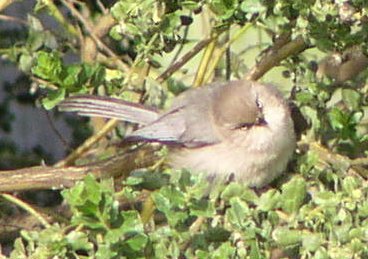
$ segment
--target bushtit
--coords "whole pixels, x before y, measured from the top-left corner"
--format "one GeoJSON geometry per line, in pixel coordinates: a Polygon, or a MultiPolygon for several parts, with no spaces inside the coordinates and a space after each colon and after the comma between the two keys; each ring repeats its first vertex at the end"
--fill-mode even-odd
{"type": "Polygon", "coordinates": [[[71,97],[62,102],[59,106],[61,110],[75,112],[83,116],[95,116],[113,118],[140,124],[139,128],[124,138],[129,141],[137,141],[156,142],[167,144],[171,149],[169,159],[171,165],[175,168],[187,168],[195,171],[206,172],[211,176],[218,178],[226,178],[229,174],[233,174],[236,180],[249,186],[260,187],[268,183],[282,173],[293,153],[296,143],[292,120],[287,103],[277,89],[272,86],[244,80],[223,83],[215,83],[199,88],[191,89],[181,94],[174,99],[171,108],[163,112],[137,104],[106,97],[84,95],[71,97]]]}
{"type": "Polygon", "coordinates": [[[328,56],[322,60],[318,66],[317,77],[327,76],[334,79],[335,81],[339,83],[352,79],[360,74],[364,70],[368,67],[368,58],[362,51],[359,47],[352,47],[341,53],[334,53],[328,56]]]}

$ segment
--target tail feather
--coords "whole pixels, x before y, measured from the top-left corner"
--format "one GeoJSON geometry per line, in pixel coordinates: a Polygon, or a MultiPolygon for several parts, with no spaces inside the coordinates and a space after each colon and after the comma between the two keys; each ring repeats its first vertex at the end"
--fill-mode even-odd
{"type": "Polygon", "coordinates": [[[116,119],[140,124],[145,125],[152,122],[156,120],[159,116],[158,112],[152,109],[146,107],[142,105],[108,97],[97,96],[87,95],[80,95],[71,97],[63,101],[59,105],[59,110],[64,111],[71,112],[75,112],[79,115],[84,116],[99,117],[112,118],[116,119]]]}

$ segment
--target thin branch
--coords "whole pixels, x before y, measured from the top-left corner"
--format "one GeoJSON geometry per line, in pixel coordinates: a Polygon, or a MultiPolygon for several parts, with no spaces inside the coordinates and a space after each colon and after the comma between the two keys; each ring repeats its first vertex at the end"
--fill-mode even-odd
{"type": "Polygon", "coordinates": [[[101,1],[102,0],[97,0],[96,2],[98,6],[102,12],[103,14],[107,15],[109,11],[108,11],[107,7],[106,9],[105,7],[101,1]]]}
{"type": "MultiPolygon", "coordinates": [[[[248,80],[257,80],[261,77],[267,72],[274,67],[278,65],[281,61],[290,56],[298,53],[304,50],[308,47],[302,36],[297,36],[294,40],[290,41],[283,40],[280,44],[274,44],[267,52],[262,58],[261,61],[256,64],[249,72],[245,77],[248,80]]],[[[286,39],[289,37],[285,37],[286,39]]]]}
{"type": "Polygon", "coordinates": [[[66,30],[68,32],[72,35],[75,36],[77,35],[77,31],[75,29],[70,23],[66,21],[64,17],[55,4],[54,1],[48,0],[44,0],[43,3],[44,4],[46,5],[50,13],[66,30]]]}
{"type": "MultiPolygon", "coordinates": [[[[231,50],[230,45],[226,47],[225,54],[225,62],[226,66],[225,67],[225,78],[228,82],[230,80],[231,76],[231,67],[232,69],[231,62],[231,50]]],[[[228,31],[226,35],[226,40],[229,41],[230,37],[230,31],[228,31]]]]}
{"type": "Polygon", "coordinates": [[[6,200],[20,207],[36,218],[37,218],[40,223],[46,228],[49,228],[50,226],[50,225],[46,219],[38,212],[32,207],[25,202],[12,195],[4,193],[3,192],[0,196],[1,197],[6,200]]]}
{"type": "Polygon", "coordinates": [[[31,76],[32,81],[33,81],[50,89],[51,90],[58,90],[59,88],[60,87],[56,85],[51,83],[51,82],[45,80],[34,76],[31,76]]]}
{"type": "Polygon", "coordinates": [[[15,0],[4,0],[0,1],[0,12],[7,8],[7,7],[17,1],[15,0]]]}
{"type": "Polygon", "coordinates": [[[125,178],[132,170],[149,166],[158,158],[158,154],[155,152],[160,148],[151,145],[114,156],[102,161],[81,166],[76,166],[59,168],[59,167],[38,166],[16,170],[0,171],[0,192],[8,192],[32,190],[51,189],[61,189],[71,187],[78,181],[82,180],[86,175],[91,174],[95,176],[98,179],[113,177],[121,177],[125,178]]]}
{"type": "MultiPolygon", "coordinates": [[[[207,69],[206,73],[205,82],[207,83],[209,80],[211,75],[217,66],[221,58],[224,54],[234,42],[238,40],[252,25],[253,24],[249,23],[244,26],[235,32],[235,34],[220,48],[216,50],[212,58],[211,57],[211,62],[209,65],[209,69],[207,69]]],[[[225,72],[229,73],[228,77],[230,78],[229,74],[231,74],[230,68],[225,72]]]]}
{"type": "MultiPolygon", "coordinates": [[[[208,68],[210,63],[218,41],[218,36],[214,37],[212,41],[208,44],[204,52],[196,74],[195,79],[194,77],[193,87],[197,87],[202,85],[203,83],[207,83],[203,80],[205,80],[205,75],[207,74],[208,68]]],[[[210,71],[211,72],[214,70],[210,71]]]]}
{"type": "MultiPolygon", "coordinates": [[[[103,36],[101,32],[105,32],[106,28],[105,27],[103,23],[102,27],[97,26],[95,26],[99,28],[98,32],[97,32],[92,28],[93,26],[90,22],[85,19],[74,6],[73,4],[65,0],[60,1],[69,9],[73,16],[77,18],[84,26],[90,35],[91,37],[96,43],[100,49],[104,51],[111,57],[112,57],[117,64],[120,69],[124,71],[128,71],[129,69],[128,65],[121,61],[119,57],[105,44],[101,41],[99,37],[103,36]]],[[[107,18],[109,18],[113,19],[114,18],[110,15],[104,17],[103,21],[105,21],[110,20],[107,18]]],[[[106,27],[110,27],[111,26],[111,22],[107,22],[106,27]]]]}
{"type": "Polygon", "coordinates": [[[318,154],[319,159],[319,163],[333,165],[338,168],[344,169],[348,172],[349,171],[366,179],[368,178],[368,174],[367,170],[361,165],[364,165],[364,161],[367,161],[367,158],[351,159],[349,157],[339,154],[333,152],[322,146],[316,142],[310,143],[298,143],[298,145],[301,149],[305,149],[305,147],[310,150],[318,154]]]}
{"type": "Polygon", "coordinates": [[[191,59],[196,55],[214,39],[210,37],[199,42],[188,52],[184,55],[176,62],[165,70],[164,72],[159,75],[156,79],[159,83],[162,83],[168,78],[175,72],[181,68],[183,66],[191,59]]]}
{"type": "Polygon", "coordinates": [[[86,152],[96,143],[100,140],[117,125],[118,121],[118,120],[114,119],[111,119],[105,124],[101,130],[89,138],[81,145],[74,151],[70,154],[63,160],[58,162],[55,166],[56,167],[63,167],[72,164],[86,152]]]}
{"type": "Polygon", "coordinates": [[[189,26],[186,26],[184,30],[183,37],[180,44],[179,48],[175,54],[171,62],[170,61],[170,66],[174,64],[178,58],[180,54],[184,47],[185,42],[187,39],[188,34],[189,30],[189,26]]]}
{"type": "Polygon", "coordinates": [[[351,161],[351,164],[354,165],[368,165],[368,158],[366,157],[364,158],[357,158],[351,161]]]}
{"type": "Polygon", "coordinates": [[[51,117],[48,111],[47,110],[43,110],[47,120],[53,132],[54,132],[66,149],[70,149],[70,146],[68,145],[68,141],[64,138],[60,131],[59,131],[55,125],[54,121],[51,117]]]}
{"type": "Polygon", "coordinates": [[[13,22],[23,25],[28,25],[27,21],[24,20],[17,17],[16,17],[5,15],[0,14],[0,20],[6,21],[13,22]]]}

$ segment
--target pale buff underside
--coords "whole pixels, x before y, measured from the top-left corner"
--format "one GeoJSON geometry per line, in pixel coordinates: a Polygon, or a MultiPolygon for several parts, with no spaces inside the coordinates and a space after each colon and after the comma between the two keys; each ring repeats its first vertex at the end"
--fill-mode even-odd
{"type": "Polygon", "coordinates": [[[256,126],[239,133],[237,137],[217,144],[194,149],[186,149],[174,150],[170,156],[170,164],[175,168],[186,168],[196,172],[204,172],[211,176],[222,179],[231,174],[235,175],[235,180],[249,186],[260,187],[266,185],[282,173],[283,173],[295,149],[295,136],[293,128],[293,124],[288,113],[283,107],[277,107],[281,109],[274,108],[270,111],[265,110],[266,114],[269,119],[269,126],[256,126]]]}

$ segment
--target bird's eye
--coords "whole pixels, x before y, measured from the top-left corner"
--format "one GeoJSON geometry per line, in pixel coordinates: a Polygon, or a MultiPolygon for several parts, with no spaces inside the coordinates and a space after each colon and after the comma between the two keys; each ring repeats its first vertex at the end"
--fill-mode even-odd
{"type": "Polygon", "coordinates": [[[257,107],[261,110],[263,109],[263,105],[261,101],[260,101],[258,97],[256,99],[256,103],[257,107]]]}
{"type": "Polygon", "coordinates": [[[262,117],[260,117],[256,119],[256,123],[254,124],[259,125],[266,125],[267,124],[266,120],[262,117]]]}
{"type": "Polygon", "coordinates": [[[254,123],[240,123],[236,125],[235,124],[232,128],[231,126],[231,129],[236,130],[246,130],[251,127],[254,126],[254,123]]]}

